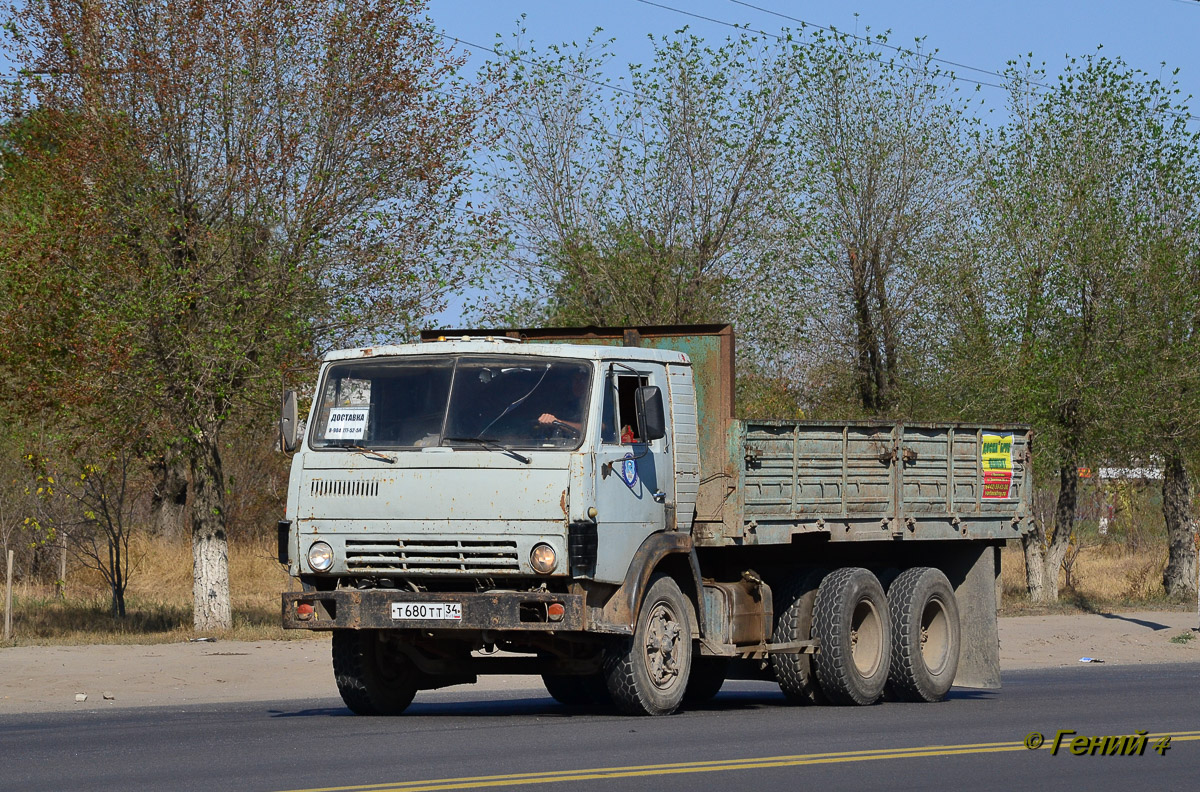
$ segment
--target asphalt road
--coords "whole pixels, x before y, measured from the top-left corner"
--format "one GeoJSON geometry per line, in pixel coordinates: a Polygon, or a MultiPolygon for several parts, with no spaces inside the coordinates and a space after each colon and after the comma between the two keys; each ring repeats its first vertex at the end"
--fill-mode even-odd
{"type": "Polygon", "coordinates": [[[466,688],[421,694],[406,716],[391,719],[354,717],[336,700],[268,702],[0,717],[0,790],[257,790],[276,792],[350,787],[362,792],[506,788],[553,790],[700,789],[821,790],[997,789],[1196,790],[1200,755],[1200,665],[1125,667],[1099,665],[1005,674],[1003,691],[953,691],[950,701],[934,705],[886,703],[867,708],[789,707],[771,685],[732,681],[709,706],[664,718],[634,718],[601,713],[572,713],[535,690],[482,693],[466,688]],[[1071,755],[1066,741],[1055,756],[1050,749],[1058,729],[1096,737],[1150,733],[1143,755],[1071,755]],[[1040,750],[1027,750],[1021,743],[1032,730],[1044,734],[1047,743],[1040,750]],[[1168,750],[1155,752],[1157,734],[1174,734],[1168,750]]]}

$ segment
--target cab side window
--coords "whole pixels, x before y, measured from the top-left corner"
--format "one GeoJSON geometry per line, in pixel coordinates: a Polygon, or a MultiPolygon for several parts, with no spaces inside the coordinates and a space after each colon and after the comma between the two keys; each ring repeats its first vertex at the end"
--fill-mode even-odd
{"type": "Polygon", "coordinates": [[[629,374],[617,374],[610,371],[606,377],[603,409],[602,442],[609,444],[629,444],[643,442],[644,432],[638,421],[635,400],[635,394],[638,387],[648,384],[648,377],[629,374]]]}

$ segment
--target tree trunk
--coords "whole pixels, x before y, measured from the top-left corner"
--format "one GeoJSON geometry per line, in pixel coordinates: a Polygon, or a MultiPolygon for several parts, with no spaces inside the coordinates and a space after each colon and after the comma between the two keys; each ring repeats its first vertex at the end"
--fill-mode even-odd
{"type": "Polygon", "coordinates": [[[855,321],[855,348],[856,366],[855,375],[862,407],[870,415],[880,414],[880,370],[875,329],[870,307],[870,292],[869,275],[855,250],[851,248],[848,252],[852,284],[851,291],[855,321]]]}
{"type": "Polygon", "coordinates": [[[194,628],[198,631],[226,630],[232,626],[229,584],[228,557],[224,505],[224,486],[220,458],[214,438],[206,434],[193,453],[190,463],[192,486],[191,524],[193,541],[193,572],[194,628]]]}
{"type": "Polygon", "coordinates": [[[67,534],[65,530],[61,532],[60,547],[60,561],[59,574],[55,584],[57,596],[60,600],[66,600],[66,594],[67,554],[68,553],[67,538],[67,534]]]}
{"type": "Polygon", "coordinates": [[[1021,540],[1025,563],[1027,591],[1032,602],[1045,602],[1045,568],[1046,546],[1044,542],[1044,531],[1040,527],[1021,536],[1021,540]]]}
{"type": "Polygon", "coordinates": [[[1177,452],[1166,456],[1162,489],[1163,509],[1168,541],[1168,562],[1163,575],[1164,590],[1168,596],[1196,595],[1197,577],[1197,560],[1194,538],[1195,526],[1191,509],[1191,491],[1185,462],[1177,452]]]}
{"type": "Polygon", "coordinates": [[[119,538],[110,534],[108,539],[109,555],[109,567],[111,575],[112,613],[117,618],[124,619],[126,615],[125,594],[127,583],[125,572],[127,561],[124,557],[124,549],[119,538]]]}
{"type": "Polygon", "coordinates": [[[1059,574],[1069,543],[1074,524],[1077,500],[1078,468],[1073,464],[1065,464],[1060,467],[1060,485],[1054,515],[1054,521],[1049,538],[1045,537],[1042,531],[1036,531],[1022,538],[1023,549],[1025,554],[1027,588],[1032,602],[1046,604],[1057,602],[1059,598],[1059,574]]]}
{"type": "Polygon", "coordinates": [[[172,449],[153,465],[156,478],[152,501],[156,534],[173,540],[183,536],[185,528],[185,508],[188,488],[187,471],[187,464],[176,450],[172,449]]]}

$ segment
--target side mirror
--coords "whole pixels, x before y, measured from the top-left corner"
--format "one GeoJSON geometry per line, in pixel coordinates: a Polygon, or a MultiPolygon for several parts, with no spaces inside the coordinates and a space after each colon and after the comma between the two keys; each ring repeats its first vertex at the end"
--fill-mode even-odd
{"type": "Polygon", "coordinates": [[[281,415],[279,424],[280,436],[280,444],[283,451],[290,452],[295,451],[298,445],[298,419],[297,396],[296,392],[292,390],[287,390],[282,393],[281,415]]]}
{"type": "Polygon", "coordinates": [[[635,404],[638,421],[643,431],[642,441],[649,442],[664,437],[666,433],[666,423],[662,395],[660,389],[655,386],[640,386],[635,393],[635,404]]]}

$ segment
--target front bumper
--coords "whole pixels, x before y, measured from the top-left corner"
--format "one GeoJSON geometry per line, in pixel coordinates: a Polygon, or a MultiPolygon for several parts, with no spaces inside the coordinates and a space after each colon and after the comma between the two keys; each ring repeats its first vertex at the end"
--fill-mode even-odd
{"type": "Polygon", "coordinates": [[[583,631],[586,627],[584,596],[543,592],[501,592],[423,593],[390,589],[341,589],[327,592],[290,592],[282,594],[282,620],[284,629],[332,630],[337,629],[485,630],[522,631],[583,631]],[[459,603],[462,607],[462,619],[418,620],[392,618],[393,603],[459,603]],[[563,617],[551,621],[548,609],[551,604],[563,605],[563,617]]]}

